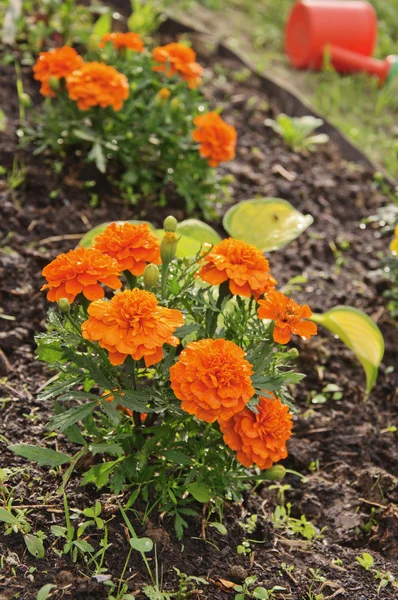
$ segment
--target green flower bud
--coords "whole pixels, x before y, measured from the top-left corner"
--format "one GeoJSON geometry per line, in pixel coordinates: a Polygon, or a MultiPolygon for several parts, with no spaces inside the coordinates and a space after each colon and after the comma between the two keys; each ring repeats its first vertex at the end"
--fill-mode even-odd
{"type": "Polygon", "coordinates": [[[147,290],[151,289],[157,284],[159,277],[159,269],[157,265],[151,263],[146,266],[144,270],[143,277],[144,285],[147,290]]]}
{"type": "Polygon", "coordinates": [[[132,131],[128,131],[126,134],[126,139],[133,139],[134,135],[132,131]]]}
{"type": "Polygon", "coordinates": [[[65,298],[60,298],[57,303],[58,307],[62,313],[66,314],[70,312],[70,305],[69,301],[65,298]]]}
{"type": "Polygon", "coordinates": [[[264,479],[270,481],[279,481],[283,479],[286,473],[286,469],[281,465],[277,464],[266,470],[263,476],[264,479]]]}
{"type": "Polygon", "coordinates": [[[170,215],[171,216],[166,217],[163,224],[164,230],[167,232],[175,232],[177,227],[178,222],[176,218],[175,217],[170,215]]]}
{"type": "Polygon", "coordinates": [[[175,111],[179,109],[181,102],[180,104],[180,100],[178,97],[174,97],[171,101],[170,104],[170,109],[171,107],[172,111],[175,111]]]}
{"type": "Polygon", "coordinates": [[[52,90],[56,92],[58,91],[60,87],[60,83],[59,78],[54,76],[50,76],[49,80],[49,84],[52,90]]]}
{"type": "Polygon", "coordinates": [[[171,262],[175,256],[179,237],[173,232],[166,232],[161,242],[160,247],[160,253],[163,264],[167,264],[171,262]]]}
{"type": "Polygon", "coordinates": [[[300,354],[297,348],[291,348],[286,354],[288,355],[290,359],[294,360],[298,358],[300,354]]]}
{"type": "Polygon", "coordinates": [[[19,99],[21,103],[24,107],[29,107],[33,104],[32,103],[30,96],[27,93],[23,92],[22,92],[19,97],[19,99]]]}

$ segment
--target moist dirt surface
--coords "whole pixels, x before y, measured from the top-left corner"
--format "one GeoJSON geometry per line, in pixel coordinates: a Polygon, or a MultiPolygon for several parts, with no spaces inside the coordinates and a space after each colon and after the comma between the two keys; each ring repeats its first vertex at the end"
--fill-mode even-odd
{"type": "MultiPolygon", "coordinates": [[[[330,143],[311,155],[292,152],[263,121],[278,114],[278,107],[268,102],[255,75],[238,82],[241,64],[215,56],[198,43],[206,73],[204,91],[212,106],[223,106],[223,117],[238,128],[237,158],[222,167],[223,174],[234,175],[228,191],[232,203],[259,195],[285,198],[302,212],[314,215],[314,225],[285,248],[268,256],[273,273],[281,286],[299,274],[307,280],[289,292],[297,301],[308,302],[315,313],[343,303],[362,309],[377,322],[385,338],[386,349],[377,384],[366,401],[363,370],[350,352],[323,329],[307,343],[299,343],[298,369],[307,376],[293,392],[299,409],[284,466],[305,476],[289,473],[283,483],[291,487],[284,492],[293,517],[304,515],[322,533],[312,542],[273,527],[270,517],[281,498],[267,484],[246,496],[240,505],[225,505],[226,536],[192,517],[182,543],[177,541],[171,520],[154,513],[145,525],[129,512],[138,534],[152,537],[157,543],[157,560],[166,593],[178,590],[178,578],[173,568],[207,581],[194,583],[190,597],[215,600],[234,598],[231,582],[239,583],[249,574],[257,577],[256,585],[271,589],[278,585],[286,589],[275,591],[275,598],[371,600],[378,598],[398,598],[398,590],[389,585],[376,593],[381,580],[360,566],[355,557],[367,551],[374,557],[374,570],[398,576],[398,459],[397,434],[393,428],[398,413],[397,326],[388,313],[382,294],[387,285],[381,277],[373,274],[388,246],[388,238],[381,237],[378,225],[361,226],[362,221],[389,202],[375,187],[372,171],[342,161],[337,148],[330,143]],[[326,393],[319,403],[313,403],[310,396],[321,393],[329,383],[339,387],[339,400],[326,393]],[[237,554],[237,546],[250,537],[250,554],[237,554]],[[253,514],[258,517],[250,534],[242,526],[253,514]]],[[[53,597],[87,600],[108,598],[107,588],[80,562],[75,564],[53,552],[58,547],[49,526],[65,524],[61,497],[56,494],[62,474],[33,465],[7,451],[11,443],[45,444],[48,448],[69,450],[63,436],[51,437],[45,427],[52,412],[51,402],[37,401],[37,391],[52,374],[34,357],[34,334],[43,330],[48,306],[42,287],[41,270],[51,259],[79,243],[76,236],[107,220],[147,219],[159,225],[168,213],[184,219],[183,204],[171,195],[167,209],[145,200],[132,207],[88,165],[82,165],[71,156],[59,174],[55,172],[48,157],[17,151],[27,171],[23,184],[12,190],[5,175],[0,181],[0,467],[14,470],[2,493],[12,493],[14,507],[27,508],[30,522],[47,535],[45,559],[36,559],[28,553],[21,534],[4,535],[5,526],[0,524],[0,600],[18,599],[34,600],[42,584],[54,583],[53,597]],[[91,192],[99,195],[98,207],[90,207],[91,192]],[[83,182],[97,180],[89,191],[83,182]]],[[[103,563],[117,584],[128,553],[128,536],[116,504],[127,500],[129,492],[116,497],[79,484],[79,473],[74,474],[67,490],[70,507],[84,509],[100,499],[110,532],[111,545],[103,563]]],[[[17,150],[18,108],[13,67],[0,66],[0,105],[7,114],[7,130],[0,134],[0,165],[10,172],[17,150]]],[[[150,582],[139,553],[133,552],[124,577],[136,598],[144,598],[142,590],[150,582]]],[[[36,104],[41,100],[28,68],[23,71],[25,88],[36,104]]],[[[97,548],[100,535],[87,532],[87,540],[97,548]]],[[[154,571],[156,558],[151,554],[148,559],[154,571]]],[[[220,202],[220,215],[228,207],[220,202]]]]}

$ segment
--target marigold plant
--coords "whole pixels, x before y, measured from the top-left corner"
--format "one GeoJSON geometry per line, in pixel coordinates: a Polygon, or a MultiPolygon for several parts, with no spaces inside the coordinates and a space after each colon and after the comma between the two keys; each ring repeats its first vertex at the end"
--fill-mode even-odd
{"type": "Polygon", "coordinates": [[[83,483],[109,487],[115,494],[133,488],[136,496],[152,494],[159,509],[174,517],[178,535],[182,536],[187,516],[197,514],[193,504],[198,498],[239,500],[252,481],[280,477],[285,470],[273,466],[287,455],[287,442],[292,432],[292,412],[294,408],[287,386],[299,382],[303,376],[289,369],[289,361],[298,353],[276,343],[276,331],[289,325],[289,331],[309,338],[311,322],[304,320],[305,331],[301,330],[298,318],[311,316],[287,298],[283,305],[293,311],[294,322],[278,312],[264,316],[266,304],[275,307],[275,280],[262,253],[248,243],[227,239],[210,249],[205,247],[192,258],[176,259],[179,237],[176,219],[168,216],[160,242],[145,223],[110,223],[92,240],[93,248],[78,248],[58,257],[43,270],[50,300],[58,300],[58,308],[50,310],[48,331],[38,336],[38,356],[59,374],[42,392],[41,398],[55,398],[58,403],[57,413],[50,422],[50,429],[61,431],[74,443],[78,431],[83,450],[77,450],[76,457],[89,452],[90,444],[95,442],[97,461],[83,476],[83,483]]]}
{"type": "Polygon", "coordinates": [[[41,81],[41,92],[49,97],[36,117],[35,127],[26,127],[25,142],[36,141],[38,152],[59,153],[66,161],[75,153],[81,159],[94,162],[100,172],[105,173],[133,204],[140,197],[151,200],[167,199],[171,192],[184,198],[189,212],[198,207],[209,212],[218,191],[218,199],[223,190],[220,180],[213,168],[234,157],[237,135],[233,126],[224,122],[218,114],[208,111],[207,102],[199,90],[202,81],[203,69],[197,61],[195,52],[186,45],[174,43],[150,49],[136,32],[120,33],[107,32],[102,36],[96,47],[93,37],[89,49],[80,56],[74,49],[65,47],[55,51],[41,54],[34,68],[35,78],[41,81]]]}
{"type": "Polygon", "coordinates": [[[317,327],[314,323],[306,320],[312,316],[312,312],[308,305],[301,306],[280,292],[273,290],[263,299],[259,300],[258,316],[262,319],[269,319],[275,321],[275,327],[273,333],[274,341],[284,345],[289,342],[292,334],[298,335],[304,339],[308,339],[317,333],[317,327]]]}

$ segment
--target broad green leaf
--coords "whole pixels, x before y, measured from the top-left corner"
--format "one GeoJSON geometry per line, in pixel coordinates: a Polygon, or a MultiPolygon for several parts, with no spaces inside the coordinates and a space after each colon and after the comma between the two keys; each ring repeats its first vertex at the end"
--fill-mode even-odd
{"type": "Polygon", "coordinates": [[[209,502],[211,498],[211,492],[208,487],[202,484],[195,483],[188,484],[187,490],[198,502],[205,503],[209,502]]]}
{"type": "Polygon", "coordinates": [[[153,548],[153,542],[150,538],[146,537],[142,537],[144,538],[131,538],[129,541],[131,547],[135,550],[145,553],[150,552],[153,548]]]}
{"type": "Polygon", "coordinates": [[[313,314],[311,320],[323,326],[333,333],[338,336],[355,355],[363,366],[366,376],[366,391],[370,392],[376,381],[378,373],[378,369],[384,354],[384,341],[381,333],[375,322],[363,312],[353,307],[347,306],[337,306],[325,313],[321,314],[313,314]]]}
{"type": "Polygon", "coordinates": [[[369,570],[373,565],[374,564],[374,560],[372,556],[369,553],[363,552],[361,556],[356,556],[356,558],[358,562],[365,570],[369,570]]]}
{"type": "Polygon", "coordinates": [[[25,534],[24,539],[26,546],[28,550],[34,557],[39,558],[44,558],[45,554],[45,551],[42,539],[32,534],[25,534]]]}
{"type": "Polygon", "coordinates": [[[196,240],[201,243],[208,243],[213,245],[217,244],[221,242],[221,238],[219,234],[210,226],[202,221],[195,219],[187,219],[177,224],[177,232],[191,238],[196,240]]]}
{"type": "Polygon", "coordinates": [[[102,14],[95,23],[92,30],[92,35],[97,35],[101,37],[111,31],[112,23],[112,17],[110,12],[105,12],[107,13],[102,14]]]}
{"type": "Polygon", "coordinates": [[[107,484],[110,476],[112,473],[115,467],[120,461],[120,458],[119,460],[99,464],[92,467],[86,472],[83,475],[81,485],[85,485],[89,483],[94,483],[98,489],[99,489],[107,484]]]}
{"type": "Polygon", "coordinates": [[[40,466],[46,466],[55,467],[70,462],[72,458],[66,454],[52,450],[52,449],[26,444],[16,444],[8,447],[8,449],[18,456],[20,456],[37,463],[40,466]]]}
{"type": "Polygon", "coordinates": [[[53,584],[49,583],[41,587],[37,594],[36,599],[37,600],[47,600],[52,589],[56,588],[57,587],[53,584]]]}
{"type": "MultiPolygon", "coordinates": [[[[111,224],[111,222],[106,222],[95,227],[87,232],[82,238],[79,243],[79,246],[87,248],[91,247],[93,245],[95,237],[100,234],[105,230],[107,226],[111,224]]],[[[117,224],[129,223],[139,225],[145,222],[156,236],[156,231],[152,224],[146,221],[132,220],[127,221],[116,221],[117,224]]]]}
{"type": "Polygon", "coordinates": [[[0,508],[0,521],[16,526],[19,528],[19,522],[17,518],[9,511],[3,508],[0,508]]]}
{"type": "Polygon", "coordinates": [[[259,198],[240,202],[229,209],[223,219],[223,226],[230,236],[254,245],[266,252],[277,250],[283,247],[296,238],[313,223],[313,217],[309,215],[304,215],[298,211],[287,201],[277,198],[259,198]]]}
{"type": "Polygon", "coordinates": [[[226,535],[228,532],[227,528],[222,523],[216,522],[211,522],[213,523],[209,523],[209,526],[213,527],[222,535],[226,535]]]}
{"type": "Polygon", "coordinates": [[[77,422],[82,420],[90,414],[98,404],[100,400],[99,397],[97,401],[89,402],[82,405],[73,407],[65,412],[52,417],[48,425],[48,429],[53,430],[57,429],[62,432],[66,430],[77,422]]]}

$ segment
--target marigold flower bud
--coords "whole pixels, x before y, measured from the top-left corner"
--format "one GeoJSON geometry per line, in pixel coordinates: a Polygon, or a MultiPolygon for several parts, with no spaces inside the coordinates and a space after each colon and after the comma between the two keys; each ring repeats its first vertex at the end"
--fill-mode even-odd
{"type": "Polygon", "coordinates": [[[290,359],[294,360],[298,358],[300,354],[297,348],[291,348],[286,354],[288,355],[290,359]]]}
{"type": "Polygon", "coordinates": [[[158,104],[160,104],[168,100],[171,94],[170,90],[168,88],[162,87],[157,93],[155,99],[158,104]]]}
{"type": "Polygon", "coordinates": [[[167,264],[171,262],[175,256],[179,237],[173,232],[165,232],[165,233],[160,245],[160,252],[161,258],[163,263],[167,264]]]}
{"type": "Polygon", "coordinates": [[[269,481],[279,481],[283,479],[286,473],[286,469],[281,465],[278,464],[271,467],[271,468],[267,469],[263,475],[263,478],[269,481]]]}
{"type": "Polygon", "coordinates": [[[145,288],[148,290],[154,287],[158,281],[159,277],[159,269],[157,265],[153,264],[149,264],[144,268],[143,279],[145,288]]]}
{"type": "Polygon", "coordinates": [[[169,216],[165,218],[163,225],[165,231],[168,232],[175,232],[178,224],[177,220],[174,216],[170,215],[169,216]]]}
{"type": "Polygon", "coordinates": [[[56,92],[59,90],[60,86],[60,82],[58,77],[54,76],[50,76],[49,81],[49,85],[51,89],[55,92],[56,92]]]}
{"type": "Polygon", "coordinates": [[[23,92],[22,92],[19,97],[19,99],[21,103],[24,107],[29,107],[33,104],[32,103],[30,96],[27,93],[23,92]]]}
{"type": "Polygon", "coordinates": [[[170,106],[173,111],[177,111],[180,107],[180,105],[181,103],[179,98],[177,97],[175,97],[171,100],[170,105],[170,106]]]}
{"type": "Polygon", "coordinates": [[[60,298],[57,303],[58,307],[62,313],[66,314],[70,312],[70,305],[69,301],[65,298],[60,298]]]}

